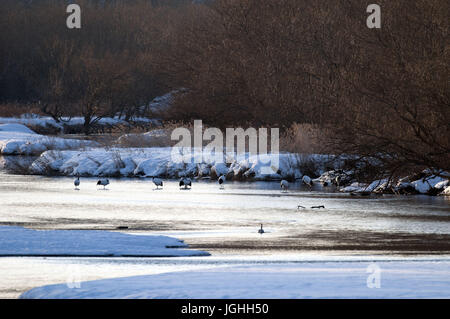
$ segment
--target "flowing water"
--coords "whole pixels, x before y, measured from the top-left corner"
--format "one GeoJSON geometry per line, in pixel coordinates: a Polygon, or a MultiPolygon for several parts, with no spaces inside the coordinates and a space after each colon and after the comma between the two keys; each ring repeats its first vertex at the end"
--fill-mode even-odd
{"type": "Polygon", "coordinates": [[[150,179],[110,179],[111,183],[105,190],[97,186],[95,178],[81,178],[80,190],[74,190],[73,178],[12,175],[0,172],[0,224],[22,226],[37,229],[87,229],[115,230],[120,226],[126,226],[129,233],[148,233],[172,236],[182,239],[192,248],[210,251],[212,257],[168,258],[54,258],[0,257],[0,297],[16,297],[26,290],[39,285],[64,282],[72,266],[76,266],[83,280],[187,270],[247,263],[290,262],[353,258],[357,260],[370,260],[374,258],[400,259],[422,258],[445,259],[450,257],[450,198],[421,196],[383,196],[358,198],[337,192],[333,189],[317,187],[310,190],[299,183],[290,185],[288,193],[281,193],[278,182],[228,182],[222,190],[216,182],[207,180],[195,181],[191,190],[180,190],[177,181],[166,181],[163,189],[156,190],[150,179]],[[257,232],[262,223],[265,232],[262,236],[257,232]],[[326,208],[314,209],[309,207],[322,205],[326,208]]]}

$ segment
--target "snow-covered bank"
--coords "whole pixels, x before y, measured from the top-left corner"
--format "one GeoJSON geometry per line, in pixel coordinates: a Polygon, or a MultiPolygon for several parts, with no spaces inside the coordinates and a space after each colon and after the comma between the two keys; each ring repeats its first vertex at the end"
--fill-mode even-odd
{"type": "Polygon", "coordinates": [[[299,180],[306,174],[319,177],[313,180],[314,184],[325,187],[335,185],[343,192],[359,194],[382,193],[407,194],[450,195],[450,173],[441,172],[438,177],[434,173],[425,171],[414,176],[404,178],[397,182],[385,180],[378,180],[371,183],[360,183],[353,172],[339,169],[342,163],[335,161],[333,155],[301,154],[286,153],[255,155],[247,154],[234,155],[226,154],[227,159],[205,150],[185,150],[169,147],[127,147],[125,146],[137,146],[166,145],[169,134],[166,130],[160,129],[141,134],[124,134],[115,141],[116,147],[100,147],[97,142],[44,136],[37,134],[22,124],[0,124],[0,155],[15,155],[40,156],[30,164],[23,160],[16,165],[10,160],[10,167],[19,167],[19,172],[41,175],[131,177],[154,176],[165,178],[178,178],[182,176],[216,178],[221,175],[226,175],[227,179],[244,180],[299,180]]]}
{"type": "Polygon", "coordinates": [[[223,174],[230,180],[279,180],[283,179],[296,180],[303,178],[305,168],[311,171],[311,166],[315,170],[312,174],[321,176],[314,180],[314,185],[321,187],[328,187],[335,184],[341,192],[356,193],[383,193],[444,195],[450,193],[448,178],[427,174],[414,178],[406,178],[394,183],[386,180],[378,180],[367,184],[356,181],[351,172],[345,172],[341,170],[326,171],[332,161],[332,156],[315,154],[307,155],[288,153],[257,155],[242,154],[225,160],[217,159],[213,154],[197,150],[174,154],[174,149],[170,147],[155,147],[151,148],[94,148],[81,151],[46,151],[30,165],[30,170],[33,174],[44,175],[49,173],[66,176],[78,175],[85,176],[136,177],[149,177],[178,178],[183,176],[215,178],[223,174]],[[339,183],[334,182],[339,176],[339,183]]]}
{"type": "Polygon", "coordinates": [[[376,180],[369,184],[354,182],[347,186],[340,189],[340,191],[358,194],[359,193],[381,193],[390,192],[396,194],[419,194],[438,195],[436,194],[448,195],[450,188],[448,187],[450,179],[430,174],[416,180],[408,181],[404,179],[397,182],[391,182],[386,179],[384,180],[376,180]]]}
{"type": "MultiPolygon", "coordinates": [[[[65,127],[84,125],[84,118],[79,116],[75,117],[67,118],[62,118],[62,121],[57,121],[51,117],[45,116],[41,116],[34,114],[25,114],[20,117],[0,117],[0,124],[19,124],[27,126],[40,128],[47,129],[53,129],[58,131],[62,133],[64,132],[65,127]]],[[[98,120],[95,124],[102,126],[108,126],[125,125],[130,124],[123,118],[115,117],[113,118],[109,117],[105,117],[98,120]]],[[[147,123],[156,125],[160,123],[159,120],[154,119],[150,119],[143,117],[134,117],[129,121],[136,123],[147,123]]]]}
{"type": "Polygon", "coordinates": [[[324,170],[325,163],[329,162],[329,157],[325,155],[310,155],[305,158],[296,154],[285,153],[281,154],[270,154],[255,156],[245,154],[239,155],[227,164],[208,153],[202,153],[198,151],[183,153],[178,153],[174,157],[173,148],[167,147],[160,148],[131,148],[91,149],[83,151],[52,151],[44,152],[31,166],[31,172],[35,174],[43,174],[49,170],[56,174],[64,175],[101,176],[155,176],[167,178],[177,178],[181,176],[201,177],[226,175],[230,179],[276,180],[283,178],[298,179],[302,177],[301,166],[305,160],[316,161],[318,174],[324,170]],[[270,163],[278,163],[278,167],[276,168],[270,163]]]}
{"type": "Polygon", "coordinates": [[[11,226],[4,226],[0,225],[0,256],[140,256],[145,257],[200,256],[209,256],[208,252],[189,250],[183,249],[189,247],[184,242],[175,238],[164,236],[138,235],[123,234],[118,232],[98,231],[58,230],[35,230],[11,226]]]}
{"type": "Polygon", "coordinates": [[[52,150],[56,149],[60,150],[73,149],[78,149],[84,147],[89,147],[98,146],[98,143],[92,141],[88,141],[72,139],[67,139],[55,137],[50,137],[38,134],[37,134],[22,124],[0,124],[0,155],[38,155],[47,150],[52,150]]]}
{"type": "Polygon", "coordinates": [[[401,178],[399,181],[386,179],[376,180],[370,183],[362,183],[357,181],[352,171],[336,170],[332,170],[324,173],[313,181],[325,185],[329,185],[333,184],[338,186],[339,191],[353,194],[354,195],[370,195],[371,193],[380,194],[386,193],[393,194],[416,194],[439,195],[450,195],[450,173],[441,171],[438,177],[435,172],[425,170],[418,174],[401,178]]]}
{"type": "Polygon", "coordinates": [[[377,263],[371,268],[367,268],[371,263],[357,262],[323,262],[257,265],[247,265],[186,272],[178,272],[154,275],[130,277],[82,282],[79,289],[71,289],[65,284],[52,285],[35,288],[23,293],[20,298],[134,298],[150,298],[187,299],[208,298],[231,299],[298,298],[450,298],[450,265],[449,261],[433,262],[394,262],[377,263]],[[379,272],[379,286],[376,280],[371,280],[375,270],[379,272]]]}

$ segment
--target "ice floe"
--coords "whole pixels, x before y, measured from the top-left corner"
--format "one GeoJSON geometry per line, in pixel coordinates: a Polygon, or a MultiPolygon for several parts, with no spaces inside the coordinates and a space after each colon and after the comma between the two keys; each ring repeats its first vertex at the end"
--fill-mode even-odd
{"type": "Polygon", "coordinates": [[[5,155],[38,155],[47,150],[62,150],[86,147],[98,146],[97,142],[73,139],[67,139],[56,137],[50,137],[38,134],[37,134],[22,124],[0,124],[0,154],[5,155]]]}
{"type": "Polygon", "coordinates": [[[203,251],[187,250],[188,245],[178,239],[165,236],[143,235],[134,235],[117,232],[88,230],[36,230],[13,226],[6,226],[0,225],[0,256],[142,256],[162,257],[181,256],[208,256],[209,254],[203,251]]]}

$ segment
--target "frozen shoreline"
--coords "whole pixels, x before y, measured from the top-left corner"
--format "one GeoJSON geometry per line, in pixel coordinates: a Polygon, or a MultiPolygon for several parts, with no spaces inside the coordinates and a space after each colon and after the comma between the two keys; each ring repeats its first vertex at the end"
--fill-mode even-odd
{"type": "MultiPolygon", "coordinates": [[[[309,155],[288,153],[257,155],[245,154],[235,155],[225,164],[223,160],[218,161],[213,155],[197,150],[189,151],[185,153],[180,152],[181,161],[174,161],[174,148],[168,147],[157,147],[153,148],[114,148],[108,149],[94,148],[81,151],[46,151],[30,165],[30,171],[34,174],[41,175],[52,174],[66,176],[74,176],[78,175],[89,177],[98,176],[121,177],[157,177],[169,179],[174,179],[187,176],[195,178],[216,178],[224,174],[228,180],[279,181],[283,179],[291,180],[301,180],[304,175],[302,171],[307,162],[314,163],[315,169],[314,175],[320,176],[312,181],[321,187],[333,186],[336,175],[345,178],[346,173],[341,170],[326,171],[331,162],[332,156],[316,154],[309,155]],[[277,169],[270,163],[277,163],[277,169]]],[[[450,195],[450,183],[449,178],[440,177],[429,173],[424,173],[422,178],[405,178],[397,183],[393,183],[386,180],[378,180],[371,183],[360,183],[354,180],[347,181],[346,185],[339,187],[339,191],[348,193],[359,194],[392,192],[399,194],[409,194],[450,195]]]]}
{"type": "Polygon", "coordinates": [[[100,145],[97,142],[74,139],[68,139],[57,137],[50,137],[38,134],[29,129],[25,126],[20,124],[0,124],[0,155],[17,155],[36,156],[48,150],[56,150],[79,149],[89,147],[95,147],[100,145]]]}
{"type": "MultiPolygon", "coordinates": [[[[72,117],[65,117],[61,118],[61,121],[57,121],[49,116],[41,116],[34,114],[25,114],[20,117],[0,117],[0,124],[12,124],[28,126],[41,128],[46,129],[50,128],[55,129],[62,133],[63,133],[66,126],[80,126],[84,124],[84,118],[80,116],[72,117]]],[[[97,125],[102,125],[104,126],[125,125],[130,123],[126,121],[125,122],[124,118],[120,118],[116,116],[115,118],[109,117],[105,117],[101,118],[97,121],[97,125]]],[[[150,119],[143,117],[133,117],[131,120],[138,123],[148,123],[156,125],[160,123],[160,121],[155,119],[150,119]]]]}
{"type": "Polygon", "coordinates": [[[308,160],[315,161],[319,167],[316,174],[320,174],[329,158],[327,155],[310,155],[304,156],[297,154],[288,153],[257,155],[244,154],[235,156],[232,160],[218,160],[213,156],[200,150],[186,151],[179,150],[169,147],[154,147],[152,148],[93,148],[80,151],[47,151],[34,161],[30,168],[32,173],[40,175],[50,171],[57,175],[68,176],[78,175],[87,177],[98,176],[121,177],[159,177],[171,179],[187,176],[192,177],[216,177],[224,175],[229,179],[278,180],[283,178],[300,179],[303,175],[300,169],[302,160],[308,160]],[[279,163],[277,170],[269,165],[275,162],[279,163]],[[182,160],[173,158],[179,156],[182,160]]]}
{"type": "MultiPolygon", "coordinates": [[[[335,178],[341,178],[345,183],[338,189],[343,192],[359,194],[388,192],[410,194],[450,195],[450,185],[449,178],[438,177],[430,173],[424,173],[422,177],[406,178],[394,185],[386,180],[381,180],[366,184],[353,180],[347,173],[337,168],[338,164],[332,162],[333,156],[320,154],[303,154],[287,153],[254,155],[247,153],[238,155],[225,153],[217,157],[215,153],[199,149],[187,149],[168,147],[129,148],[113,147],[100,147],[97,142],[43,136],[35,133],[22,124],[0,124],[0,154],[39,156],[30,163],[17,159],[19,169],[29,174],[44,175],[96,177],[157,177],[172,179],[189,176],[195,178],[216,178],[224,174],[228,180],[257,180],[266,181],[286,179],[291,181],[302,179],[305,168],[318,177],[313,181],[318,185],[335,185],[335,178]]],[[[158,138],[159,130],[157,134],[149,133],[141,134],[142,138],[158,138]]],[[[118,139],[119,142],[129,135],[125,135],[118,139]]]]}
{"type": "Polygon", "coordinates": [[[187,250],[188,246],[181,240],[174,238],[165,236],[143,235],[133,235],[116,232],[88,230],[90,231],[72,230],[35,230],[12,226],[4,226],[0,225],[0,257],[5,256],[76,256],[126,256],[157,257],[194,256],[207,256],[210,254],[203,251],[187,250]]]}
{"type": "Polygon", "coordinates": [[[26,299],[43,298],[71,299],[96,298],[156,299],[160,298],[173,299],[194,299],[211,298],[216,299],[286,298],[290,299],[317,298],[450,298],[450,263],[446,261],[433,262],[423,261],[357,262],[333,262],[297,263],[254,265],[240,265],[192,271],[174,272],[141,276],[116,278],[82,282],[79,289],[69,288],[67,284],[60,284],[37,287],[22,294],[20,298],[26,299]],[[370,285],[370,277],[372,273],[370,269],[379,269],[379,289],[370,285]]]}

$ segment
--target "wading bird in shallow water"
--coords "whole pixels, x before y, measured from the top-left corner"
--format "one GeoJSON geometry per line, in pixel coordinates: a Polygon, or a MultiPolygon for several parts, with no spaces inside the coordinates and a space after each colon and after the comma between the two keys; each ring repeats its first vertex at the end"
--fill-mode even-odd
{"type": "Polygon", "coordinates": [[[79,175],[77,175],[77,179],[74,180],[74,182],[75,190],[79,190],[79,188],[78,188],[80,185],[80,179],[79,175]]]}
{"type": "Polygon", "coordinates": [[[339,187],[341,182],[341,178],[340,176],[336,176],[334,180],[334,182],[335,186],[339,187]]]}
{"type": "Polygon", "coordinates": [[[111,184],[110,183],[108,179],[100,179],[99,181],[98,179],[97,185],[102,185],[104,188],[105,189],[107,185],[111,184]]]}
{"type": "Polygon", "coordinates": [[[258,231],[259,235],[260,234],[266,233],[265,232],[263,228],[263,224],[261,224],[261,226],[259,230],[258,231]]]}
{"type": "Polygon", "coordinates": [[[302,178],[303,183],[304,183],[310,187],[311,189],[313,185],[312,179],[309,176],[305,175],[302,178]]]}
{"type": "Polygon", "coordinates": [[[282,192],[287,192],[289,185],[288,181],[284,180],[282,180],[280,184],[280,186],[282,190],[282,192]]]}
{"type": "Polygon", "coordinates": [[[153,177],[153,179],[152,179],[154,184],[155,184],[157,189],[159,189],[160,186],[162,189],[163,185],[163,181],[161,179],[153,177]]]}
{"type": "Polygon", "coordinates": [[[181,178],[179,183],[179,187],[181,188],[184,187],[184,189],[191,188],[192,186],[192,182],[190,178],[181,178]]]}
{"type": "Polygon", "coordinates": [[[222,189],[224,188],[223,184],[225,183],[226,179],[227,178],[223,175],[218,178],[218,182],[220,186],[221,190],[222,189]]]}

